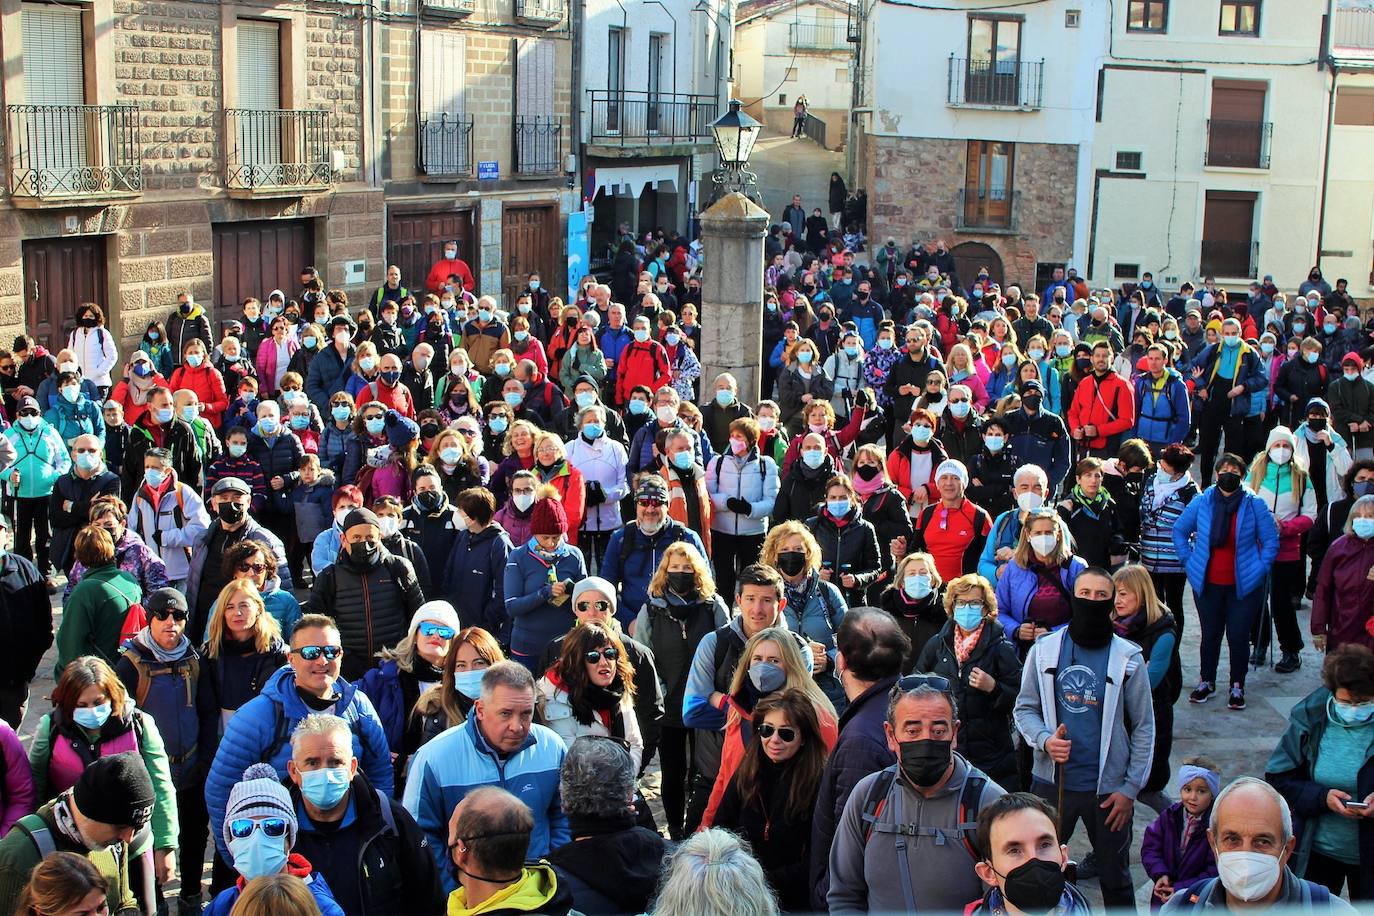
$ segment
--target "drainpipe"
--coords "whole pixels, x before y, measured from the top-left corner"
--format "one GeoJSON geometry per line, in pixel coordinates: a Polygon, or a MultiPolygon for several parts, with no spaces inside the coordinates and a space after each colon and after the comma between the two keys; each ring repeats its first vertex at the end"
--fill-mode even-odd
{"type": "Polygon", "coordinates": [[[582,203],[582,189],[585,151],[582,142],[581,128],[583,107],[582,75],[583,65],[582,42],[576,37],[582,34],[581,24],[585,13],[583,0],[573,0],[570,7],[571,84],[572,88],[569,133],[569,149],[574,158],[574,169],[570,184],[575,191],[578,203],[582,203]]]}
{"type": "Polygon", "coordinates": [[[1324,229],[1327,205],[1332,138],[1334,122],[1334,110],[1339,72],[1338,64],[1333,60],[1328,60],[1332,73],[1328,101],[1328,110],[1326,120],[1325,145],[1323,161],[1317,233],[1317,248],[1314,262],[1320,270],[1324,243],[1324,229]]]}

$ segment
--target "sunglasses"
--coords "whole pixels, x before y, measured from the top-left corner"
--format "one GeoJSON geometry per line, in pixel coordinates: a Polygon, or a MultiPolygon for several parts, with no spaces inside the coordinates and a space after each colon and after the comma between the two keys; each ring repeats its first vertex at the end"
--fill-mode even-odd
{"type": "Polygon", "coordinates": [[[455,431],[467,438],[473,438],[478,435],[478,431],[469,429],[460,428],[455,431]]]}
{"type": "Polygon", "coordinates": [[[344,653],[341,646],[328,645],[324,646],[316,645],[302,647],[293,651],[306,661],[316,661],[323,655],[326,660],[332,661],[338,658],[344,653]]]}
{"type": "Polygon", "coordinates": [[[420,634],[426,637],[437,636],[442,639],[447,640],[453,639],[456,634],[455,630],[451,627],[426,621],[419,624],[418,630],[420,634]]]}
{"type": "Polygon", "coordinates": [[[598,662],[604,657],[606,661],[615,662],[620,658],[620,651],[616,648],[611,646],[600,650],[588,650],[584,655],[585,661],[589,664],[593,664],[598,662]]]}
{"type": "Polygon", "coordinates": [[[636,501],[638,506],[649,508],[650,507],[662,507],[666,505],[665,501],[657,499],[640,499],[636,501]]]}
{"type": "Polygon", "coordinates": [[[904,675],[898,682],[896,688],[903,693],[911,691],[921,687],[928,687],[947,694],[951,691],[951,682],[944,676],[929,674],[904,675]]]}
{"type": "Polygon", "coordinates": [[[241,818],[232,820],[229,825],[231,837],[237,839],[247,839],[255,830],[260,829],[264,835],[270,838],[277,839],[284,837],[287,831],[287,821],[283,818],[271,817],[260,820],[256,820],[249,818],[241,818]]]}
{"type": "Polygon", "coordinates": [[[245,562],[238,564],[237,568],[239,572],[265,573],[270,569],[265,563],[253,563],[245,562]]]}
{"type": "Polygon", "coordinates": [[[151,615],[155,620],[164,621],[171,618],[178,622],[182,622],[186,621],[189,614],[185,611],[170,609],[159,609],[151,612],[151,615]]]}
{"type": "Polygon", "coordinates": [[[791,743],[797,739],[798,733],[795,728],[787,727],[776,727],[767,723],[763,723],[757,727],[758,735],[765,740],[771,738],[776,734],[780,740],[786,743],[791,743]]]}
{"type": "Polygon", "coordinates": [[[594,611],[604,613],[611,611],[611,605],[609,601],[603,600],[597,600],[595,601],[585,601],[576,603],[576,611],[583,613],[594,611]]]}

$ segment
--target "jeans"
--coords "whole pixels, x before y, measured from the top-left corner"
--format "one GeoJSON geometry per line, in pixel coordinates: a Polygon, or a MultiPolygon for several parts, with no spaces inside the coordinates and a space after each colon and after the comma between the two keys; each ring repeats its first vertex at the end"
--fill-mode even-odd
{"type": "MultiPolygon", "coordinates": [[[[1134,890],[1129,873],[1132,829],[1130,821],[1120,829],[1114,831],[1106,826],[1106,810],[1100,807],[1107,796],[1088,791],[1063,791],[1059,813],[1058,835],[1060,843],[1067,844],[1080,820],[1084,823],[1099,870],[1099,881],[1105,905],[1109,908],[1135,911],[1134,890]]],[[[1038,780],[1032,790],[1053,806],[1059,806],[1059,794],[1056,786],[1038,780]]]]}
{"type": "Polygon", "coordinates": [[[1235,586],[1206,583],[1201,594],[1194,592],[1201,625],[1200,658],[1200,680],[1212,683],[1216,682],[1221,643],[1224,636],[1228,646],[1230,670],[1229,683],[1244,686],[1248,665],[1251,632],[1264,595],[1264,589],[1259,587],[1243,597],[1236,594],[1235,586]]]}
{"type": "Polygon", "coordinates": [[[52,571],[49,552],[50,536],[49,516],[50,496],[16,498],[15,538],[14,549],[15,553],[35,563],[41,576],[50,575],[52,571]]]}
{"type": "Polygon", "coordinates": [[[713,530],[711,555],[717,591],[728,603],[732,601],[735,593],[737,573],[750,565],[758,562],[765,535],[737,535],[713,530]]]}

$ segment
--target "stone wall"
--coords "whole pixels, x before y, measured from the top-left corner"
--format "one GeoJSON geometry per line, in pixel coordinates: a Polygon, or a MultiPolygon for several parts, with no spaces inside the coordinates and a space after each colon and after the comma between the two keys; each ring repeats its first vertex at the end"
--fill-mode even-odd
{"type": "Polygon", "coordinates": [[[869,238],[882,239],[892,235],[904,246],[914,238],[944,237],[951,247],[965,241],[981,241],[999,252],[1007,279],[1034,280],[1037,262],[1067,261],[1071,258],[1076,198],[1077,145],[1063,144],[1016,144],[1013,177],[1014,190],[1018,192],[1018,230],[995,232],[956,229],[960,189],[965,185],[967,141],[959,140],[862,135],[866,168],[862,185],[869,189],[869,238]]]}

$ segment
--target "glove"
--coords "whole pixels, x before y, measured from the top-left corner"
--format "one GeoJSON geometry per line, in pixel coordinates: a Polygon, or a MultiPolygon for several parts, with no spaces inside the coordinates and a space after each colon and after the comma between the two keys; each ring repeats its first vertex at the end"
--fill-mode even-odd
{"type": "Polygon", "coordinates": [[[600,483],[596,481],[590,481],[586,482],[586,490],[585,505],[589,507],[600,505],[605,502],[606,497],[603,489],[600,483]]]}
{"type": "Polygon", "coordinates": [[[729,497],[726,502],[727,508],[731,511],[741,515],[749,515],[752,509],[751,503],[739,497],[729,497]]]}

